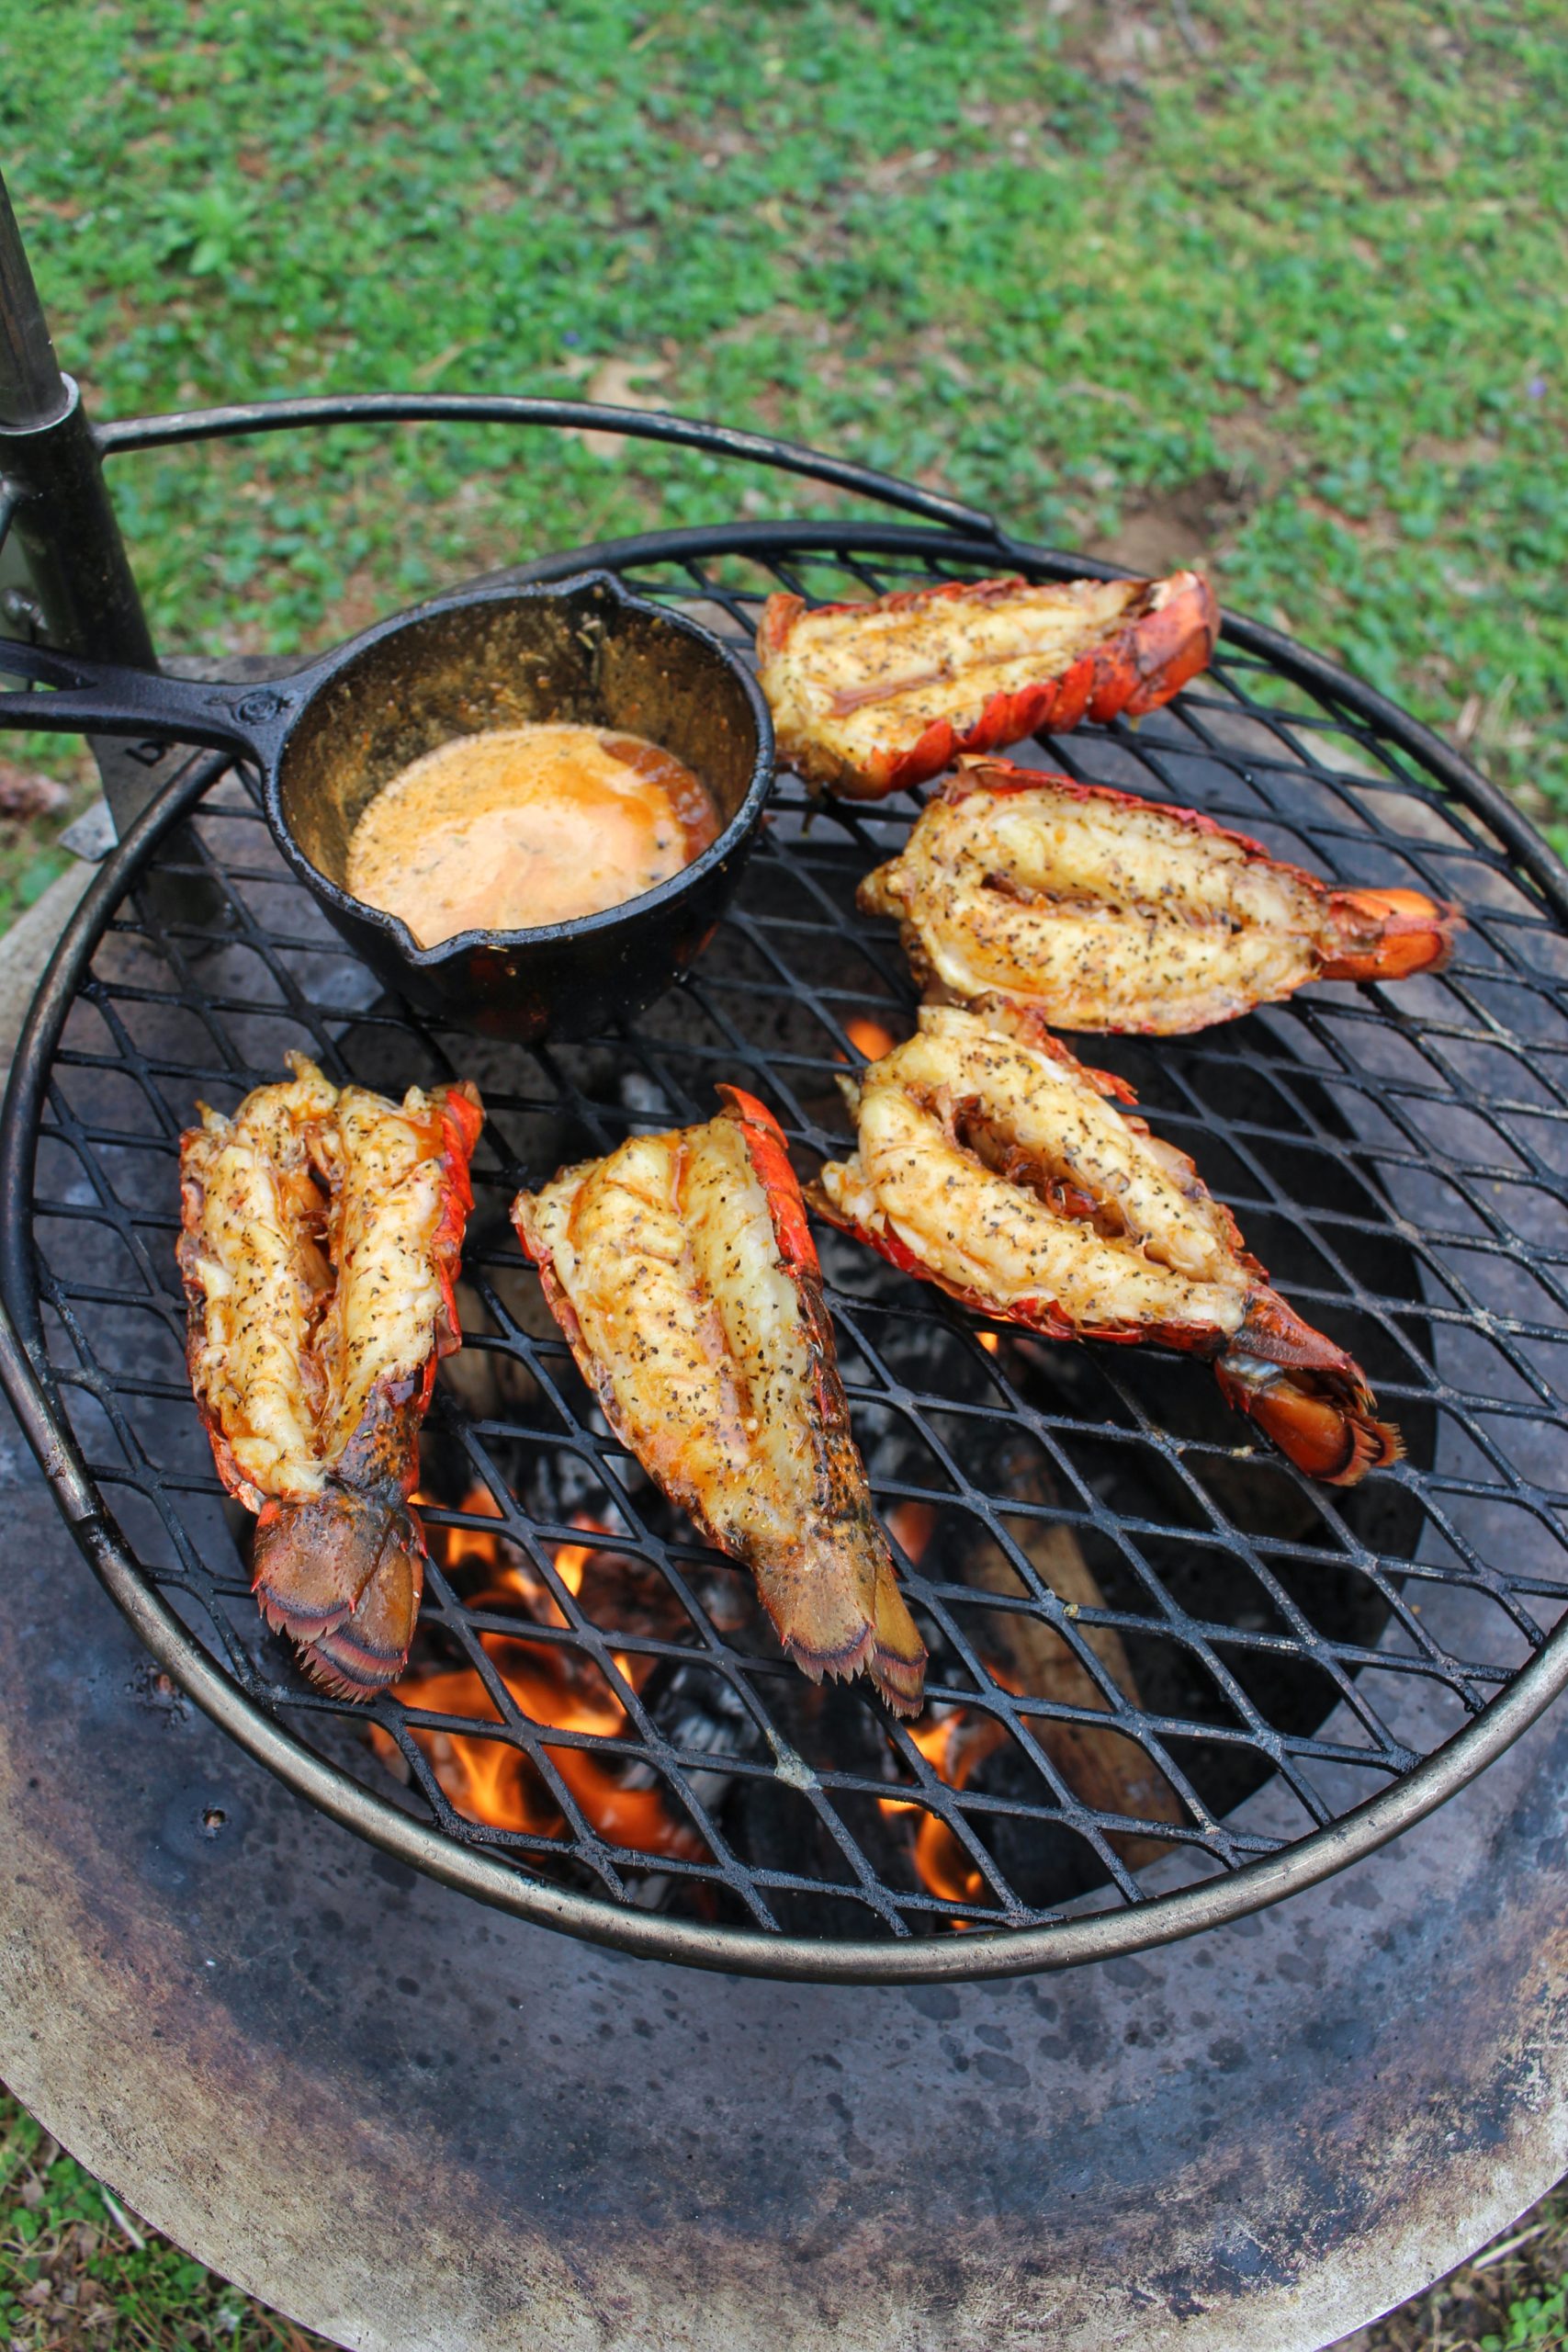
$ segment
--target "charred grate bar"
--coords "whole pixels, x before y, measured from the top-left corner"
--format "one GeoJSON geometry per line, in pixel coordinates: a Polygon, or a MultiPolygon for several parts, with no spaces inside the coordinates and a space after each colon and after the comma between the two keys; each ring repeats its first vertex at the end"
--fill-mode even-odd
{"type": "MultiPolygon", "coordinates": [[[[834,1235],[822,1240],[854,1425],[932,1657],[928,1713],[901,1727],[860,1690],[815,1691],[780,1658],[742,1573],[696,1542],[611,1438],[519,1259],[504,1214],[513,1191],[633,1132],[711,1116],[716,1080],[740,1082],[776,1108],[804,1169],[847,1143],[835,1078],[909,1025],[915,996],[892,929],[852,913],[854,884],[903,841],[915,804],[815,804],[786,776],[734,910],[688,981],[625,1036],[535,1052],[446,1032],[384,996],[287,876],[242,774],[197,761],[84,908],[19,1059],[1,1202],[6,1302],[33,1362],[31,1426],[64,1442],[55,1481],[98,1569],[178,1679],[258,1754],[366,1834],[494,1903],[664,1957],[809,1975],[961,1975],[1137,1949],[1308,1883],[1458,1785],[1568,1677],[1552,1629],[1568,1597],[1563,1433],[1568,1096],[1568,934],[1509,812],[1437,786],[1422,731],[1299,650],[1242,629],[1209,674],[1144,722],[1043,741],[1040,763],[1202,809],[1343,883],[1410,885],[1463,903],[1472,924],[1449,971],[1388,991],[1336,985],[1192,1039],[1077,1041],[1135,1083],[1156,1130],[1191,1153],[1285,1293],[1365,1363],[1409,1458],[1348,1495],[1314,1487],[1224,1410],[1205,1366],[1148,1350],[1056,1346],[973,1318],[834,1235]],[[468,1072],[487,1100],[463,1296],[466,1350],[445,1370],[423,1456],[434,1558],[412,1670],[400,1695],[355,1710],[306,1688],[249,1600],[244,1519],[222,1499],[183,1372],[175,1151],[198,1095],[226,1109],[300,1046],[332,1074],[393,1090],[468,1072]],[[182,923],[152,870],[204,874],[218,918],[182,923]],[[171,864],[155,841],[193,808],[194,865],[171,864]]],[[[758,526],[594,548],[640,593],[678,600],[739,641],[775,586],[823,601],[1015,567],[1017,551],[916,529],[758,526]]],[[[581,569],[581,549],[526,576],[581,569]]]]}

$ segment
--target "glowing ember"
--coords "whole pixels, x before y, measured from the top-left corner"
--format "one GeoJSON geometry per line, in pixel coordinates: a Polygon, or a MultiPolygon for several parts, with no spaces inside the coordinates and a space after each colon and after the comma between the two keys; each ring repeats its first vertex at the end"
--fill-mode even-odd
{"type": "Polygon", "coordinates": [[[869,1062],[878,1060],[892,1051],[896,1042],[891,1033],[881,1024],[865,1017],[855,1016],[845,1023],[846,1033],[852,1042],[869,1062]]]}
{"type": "MultiPolygon", "coordinates": [[[[491,1566],[500,1557],[499,1537],[488,1531],[454,1527],[445,1530],[445,1566],[451,1569],[470,1559],[491,1566]]],[[[476,1484],[465,1497],[461,1508],[468,1515],[501,1519],[502,1510],[488,1488],[476,1484]]]]}
{"type": "MultiPolygon", "coordinates": [[[[921,1755],[932,1764],[940,1778],[949,1778],[943,1767],[951,1736],[963,1720],[963,1710],[939,1712],[928,1709],[931,1721],[919,1720],[908,1726],[909,1737],[921,1755]]],[[[908,1800],[886,1798],[878,1800],[880,1810],[889,1815],[921,1810],[918,1803],[908,1800]]]]}
{"type": "MultiPolygon", "coordinates": [[[[920,1816],[914,1841],[914,1866],[926,1892],[946,1901],[969,1904],[983,1900],[987,1887],[984,1874],[954,1832],[936,1815],[908,1800],[881,1799],[878,1805],[886,1815],[918,1812],[920,1816]]],[[[956,1708],[909,1727],[909,1737],[941,1780],[955,1789],[962,1789],[977,1768],[1007,1736],[1004,1725],[991,1716],[972,1717],[966,1709],[956,1708]]]]}
{"type": "MultiPolygon", "coordinates": [[[[585,1544],[562,1544],[556,1549],[553,1564],[563,1583],[574,1597],[580,1593],[586,1569],[595,1547],[585,1544]]],[[[574,1526],[597,1533],[607,1534],[613,1532],[589,1516],[580,1513],[570,1522],[574,1526]]]]}
{"type": "MultiPolygon", "coordinates": [[[[546,1777],[524,1752],[502,1737],[410,1724],[448,1800],[465,1817],[487,1826],[546,1836],[560,1834],[564,1815],[546,1777]]],[[[569,1653],[487,1634],[482,1643],[520,1711],[543,1729],[613,1737],[627,1728],[625,1711],[590,1662],[569,1653]]],[[[580,1748],[547,1745],[548,1759],[592,1830],[610,1844],[643,1852],[697,1859],[705,1850],[693,1830],[673,1815],[660,1789],[629,1786],[626,1771],[580,1748]]],[[[391,1693],[412,1711],[493,1722],[495,1711],[478,1671],[465,1669],[409,1675],[391,1693]]],[[[371,1739],[384,1763],[395,1764],[397,1745],[379,1726],[372,1725],[371,1739]]]]}
{"type": "Polygon", "coordinates": [[[987,1352],[994,1355],[998,1351],[999,1344],[998,1336],[992,1332],[981,1332],[976,1334],[980,1346],[987,1352]]]}
{"type": "Polygon", "coordinates": [[[931,1539],[936,1522],[936,1510],[929,1503],[912,1498],[904,1498],[892,1503],[884,1515],[888,1532],[911,1565],[918,1565],[931,1539]]]}
{"type": "MultiPolygon", "coordinates": [[[[978,1901],[986,1891],[985,1878],[953,1830],[914,1799],[879,1798],[879,1809],[888,1816],[916,1812],[920,1817],[914,1842],[914,1865],[925,1889],[943,1900],[968,1903],[978,1901]]],[[[942,1780],[957,1790],[1007,1734],[1001,1724],[987,1715],[971,1721],[967,1709],[932,1707],[907,1728],[911,1742],[942,1780]]],[[[912,1565],[918,1564],[934,1534],[938,1516],[934,1505],[914,1498],[900,1498],[886,1510],[886,1522],[891,1535],[912,1565]]]]}

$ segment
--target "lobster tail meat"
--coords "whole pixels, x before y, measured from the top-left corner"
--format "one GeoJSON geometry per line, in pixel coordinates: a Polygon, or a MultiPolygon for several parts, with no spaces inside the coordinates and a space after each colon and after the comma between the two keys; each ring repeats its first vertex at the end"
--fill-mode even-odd
{"type": "Polygon", "coordinates": [[[1295,1315],[1244,1246],[1230,1212],[1209,1193],[1189,1158],[1148,1131],[1124,1082],[1080,1064],[1029,1010],[991,999],[975,1009],[927,1005],[917,1035],[861,1072],[853,1087],[859,1139],[852,1159],[825,1164],[812,1203],[832,1222],[975,1310],[1054,1338],[1156,1342],[1213,1360],[1226,1401],[1252,1416],[1292,1462],[1314,1476],[1346,1486],[1398,1455],[1397,1432],[1374,1418],[1373,1397],[1354,1359],[1295,1315]]]}
{"type": "Polygon", "coordinates": [[[1066,731],[1087,717],[1100,722],[1156,708],[1209,664],[1218,632],[1218,611],[1209,583],[1190,571],[1158,581],[1079,581],[1039,585],[1016,577],[941,584],[867,601],[809,608],[799,596],[778,593],[765,605],[758,637],[759,675],[773,712],[780,759],[807,779],[850,797],[874,798],[938,775],[960,753],[990,751],[1043,730],[1066,731]]]}
{"type": "Polygon", "coordinates": [[[1066,1029],[1181,1034],[1233,1018],[1318,978],[1397,979],[1446,963],[1461,920],[1457,910],[1405,889],[1337,890],[1305,870],[1274,860],[1258,842],[1197,813],[998,761],[967,761],[923,810],[899,856],[865,876],[856,899],[863,912],[897,918],[916,976],[932,991],[963,1001],[999,992],[1066,1029]]]}
{"type": "Polygon", "coordinates": [[[177,1253],[187,1300],[187,1367],[225,1488],[257,1514],[252,1585],[267,1623],[290,1635],[311,1679],[342,1697],[365,1698],[395,1680],[406,1664],[423,1585],[423,1532],[408,1498],[418,1478],[418,1432],[431,1396],[436,1362],[461,1343],[452,1293],[471,1197],[468,1170],[483,1115],[471,1086],[409,1092],[400,1106],[356,1086],[337,1090],[303,1057],[291,1057],[292,1081],[256,1089],[230,1119],[203,1107],[201,1125],[181,1137],[182,1232],[177,1253]]]}
{"type": "Polygon", "coordinates": [[[632,1138],[604,1159],[567,1169],[536,1193],[520,1193],[512,1214],[524,1250],[538,1269],[547,1299],[613,1430],[656,1482],[718,1548],[749,1566],[785,1652],[812,1679],[865,1673],[895,1712],[913,1714],[921,1705],[926,1651],[898,1587],[850,1425],[815,1250],[781,1130],[754,1098],[724,1087],[725,1109],[705,1125],[632,1138]]]}

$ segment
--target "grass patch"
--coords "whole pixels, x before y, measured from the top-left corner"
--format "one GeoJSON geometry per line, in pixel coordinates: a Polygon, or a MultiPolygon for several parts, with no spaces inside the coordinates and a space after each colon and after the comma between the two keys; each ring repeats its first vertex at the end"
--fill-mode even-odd
{"type": "Polygon", "coordinates": [[[1568,2344],[1568,2190],[1559,2189],[1450,2277],[1373,2327],[1348,2340],[1341,2352],[1562,2352],[1568,2344]]]}
{"type": "MultiPolygon", "coordinates": [[[[301,389],[602,390],[788,433],[953,491],[1033,536],[1158,562],[1203,556],[1229,598],[1323,646],[1464,743],[1541,820],[1568,826],[1563,710],[1568,626],[1557,584],[1568,561],[1562,174],[1568,65],[1556,4],[1219,0],[1140,10],[1094,0],[794,0],[759,15],[733,1],[437,0],[386,10],[293,0],[65,0],[11,27],[0,114],[12,185],[64,355],[104,414],[301,389]]],[[[679,453],[601,456],[570,440],[427,428],[119,460],[114,474],[162,641],[189,651],[305,647],[475,568],[618,530],[798,506],[799,487],[679,453]]]]}
{"type": "Polygon", "coordinates": [[[0,933],[32,905],[72,861],[70,854],[59,845],[59,832],[97,795],[97,773],[92,757],[76,738],[0,737],[0,933]]]}
{"type": "Polygon", "coordinates": [[[11,2099],[0,2091],[0,2340],[13,2352],[310,2352],[322,2343],[226,2284],[124,2210],[11,2099]]]}

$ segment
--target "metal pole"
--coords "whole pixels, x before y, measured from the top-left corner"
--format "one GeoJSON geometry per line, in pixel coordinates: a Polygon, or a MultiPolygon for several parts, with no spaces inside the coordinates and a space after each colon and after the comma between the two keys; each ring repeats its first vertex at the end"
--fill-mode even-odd
{"type": "Polygon", "coordinates": [[[56,422],[68,406],[62,378],[4,181],[0,175],[0,428],[34,428],[56,422]]]}
{"type": "MultiPolygon", "coordinates": [[[[11,530],[24,558],[43,636],[64,649],[152,669],[158,667],[152,640],[103,475],[99,454],[74,381],[59,368],[44,313],[5,185],[0,176],[0,473],[22,492],[11,530]]],[[[164,746],[130,747],[93,742],[118,831],[123,832],[178,760],[164,746]]]]}

